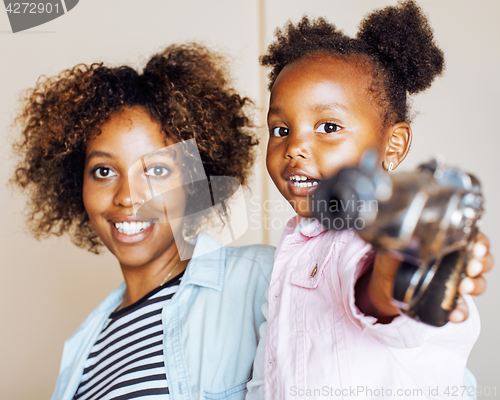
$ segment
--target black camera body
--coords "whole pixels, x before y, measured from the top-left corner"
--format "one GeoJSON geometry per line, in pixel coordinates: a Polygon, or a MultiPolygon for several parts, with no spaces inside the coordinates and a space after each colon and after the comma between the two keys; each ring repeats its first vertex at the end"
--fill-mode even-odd
{"type": "Polygon", "coordinates": [[[329,229],[355,229],[363,240],[372,244],[374,248],[393,252],[395,257],[402,260],[394,283],[393,302],[402,312],[420,321],[435,326],[441,326],[448,322],[449,315],[456,305],[458,285],[464,276],[464,271],[472,250],[483,210],[483,200],[479,181],[474,176],[455,168],[446,166],[434,160],[420,166],[414,171],[389,174],[377,165],[377,155],[371,151],[364,154],[358,167],[348,167],[341,170],[334,176],[321,183],[314,195],[313,202],[316,217],[329,229]]]}

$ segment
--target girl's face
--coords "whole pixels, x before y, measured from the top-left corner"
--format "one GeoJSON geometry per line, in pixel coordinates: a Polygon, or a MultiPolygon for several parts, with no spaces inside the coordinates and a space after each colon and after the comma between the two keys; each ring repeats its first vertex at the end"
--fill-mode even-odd
{"type": "Polygon", "coordinates": [[[281,71],[272,88],[267,122],[270,134],[267,153],[267,167],[273,181],[283,196],[287,199],[298,214],[305,217],[313,216],[310,196],[322,180],[333,175],[343,167],[357,164],[365,150],[373,148],[382,153],[385,136],[380,113],[371,101],[368,92],[372,78],[363,73],[363,68],[352,63],[322,54],[314,54],[300,59],[288,65],[281,71]]]}
{"type": "Polygon", "coordinates": [[[139,107],[123,109],[116,113],[100,129],[101,133],[90,140],[87,146],[83,190],[83,201],[93,227],[106,246],[118,259],[122,267],[141,267],[157,261],[164,264],[172,258],[177,250],[174,239],[174,234],[178,235],[183,225],[179,222],[159,223],[157,216],[165,210],[155,210],[155,203],[159,203],[178,215],[182,215],[185,205],[185,192],[176,191],[176,203],[170,204],[160,201],[147,203],[148,184],[163,186],[182,187],[183,179],[179,164],[170,156],[166,156],[159,152],[145,158],[145,156],[166,147],[166,135],[161,131],[159,123],[153,120],[145,110],[139,107]],[[152,204],[150,212],[143,212],[140,217],[134,215],[134,201],[136,209],[144,203],[152,204]],[[144,165],[136,175],[138,161],[144,165]],[[134,188],[130,187],[132,181],[134,188]]]}

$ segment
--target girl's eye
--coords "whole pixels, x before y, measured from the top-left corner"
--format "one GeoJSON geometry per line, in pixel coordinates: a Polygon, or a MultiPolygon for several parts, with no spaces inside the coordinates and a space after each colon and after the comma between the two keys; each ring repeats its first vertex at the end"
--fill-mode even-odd
{"type": "Polygon", "coordinates": [[[148,169],[146,175],[152,177],[158,178],[159,177],[163,177],[167,175],[169,171],[166,167],[160,166],[153,166],[148,169]]]}
{"type": "Polygon", "coordinates": [[[280,137],[287,136],[289,133],[289,129],[284,127],[276,127],[271,129],[271,135],[275,137],[280,137]]]}
{"type": "Polygon", "coordinates": [[[340,126],[336,124],[331,122],[320,124],[316,130],[316,132],[323,133],[333,133],[338,131],[342,128],[340,126]]]}
{"type": "Polygon", "coordinates": [[[99,168],[95,169],[94,173],[97,178],[102,179],[108,178],[116,175],[116,173],[111,169],[107,167],[97,167],[99,168]]]}

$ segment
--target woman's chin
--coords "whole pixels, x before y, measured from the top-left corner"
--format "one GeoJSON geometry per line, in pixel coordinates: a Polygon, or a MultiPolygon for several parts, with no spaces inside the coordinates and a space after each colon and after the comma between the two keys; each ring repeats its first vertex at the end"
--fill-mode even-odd
{"type": "Polygon", "coordinates": [[[103,240],[106,246],[117,259],[122,267],[138,268],[149,264],[159,258],[173,245],[175,246],[175,242],[170,227],[153,221],[145,230],[135,232],[133,227],[121,227],[117,228],[115,223],[109,223],[111,232],[107,232],[107,240],[103,240]]]}
{"type": "Polygon", "coordinates": [[[150,248],[145,248],[139,247],[135,248],[118,248],[114,247],[113,254],[118,261],[121,267],[132,268],[140,268],[150,264],[161,257],[160,251],[162,250],[158,249],[159,252],[152,252],[150,248]]]}

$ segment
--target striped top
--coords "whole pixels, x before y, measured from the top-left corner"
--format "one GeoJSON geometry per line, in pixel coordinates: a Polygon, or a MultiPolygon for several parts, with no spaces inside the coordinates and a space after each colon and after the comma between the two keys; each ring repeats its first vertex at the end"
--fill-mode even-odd
{"type": "Polygon", "coordinates": [[[85,365],[81,381],[73,400],[110,400],[143,399],[165,400],[169,399],[169,389],[164,364],[162,310],[178,289],[183,273],[161,286],[155,289],[133,304],[111,314],[92,348],[85,365]]]}

